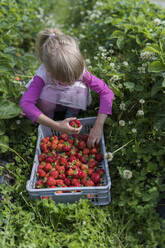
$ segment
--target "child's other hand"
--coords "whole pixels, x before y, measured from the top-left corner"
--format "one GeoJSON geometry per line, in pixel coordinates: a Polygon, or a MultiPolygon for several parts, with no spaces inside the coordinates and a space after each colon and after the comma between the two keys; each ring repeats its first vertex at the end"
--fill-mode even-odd
{"type": "Polygon", "coordinates": [[[89,148],[94,147],[97,143],[98,145],[100,141],[102,136],[103,130],[103,126],[101,125],[94,125],[92,129],[90,131],[87,143],[87,145],[89,148]]]}
{"type": "Polygon", "coordinates": [[[72,117],[71,118],[67,118],[60,122],[59,125],[59,130],[61,133],[74,134],[79,134],[82,128],[82,124],[79,128],[75,128],[69,125],[69,122],[78,118],[72,117]]]}

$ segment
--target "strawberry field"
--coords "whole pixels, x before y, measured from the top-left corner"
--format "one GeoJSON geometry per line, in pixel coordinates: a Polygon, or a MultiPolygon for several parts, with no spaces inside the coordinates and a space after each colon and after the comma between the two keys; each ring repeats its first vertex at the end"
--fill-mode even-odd
{"type": "MultiPolygon", "coordinates": [[[[0,5],[1,26],[0,59],[0,200],[0,243],[2,247],[37,248],[93,248],[97,247],[104,248],[148,248],[165,247],[165,222],[158,213],[158,209],[164,204],[165,194],[165,116],[164,112],[165,106],[165,10],[156,6],[145,0],[71,0],[51,0],[47,1],[39,0],[10,0],[1,0],[0,5]],[[91,196],[72,204],[57,204],[49,198],[34,201],[30,200],[29,195],[26,189],[26,184],[30,177],[33,163],[38,135],[37,124],[32,124],[26,117],[22,116],[19,101],[27,83],[33,76],[39,65],[35,53],[35,41],[37,33],[45,27],[59,27],[67,34],[74,36],[79,40],[80,47],[87,64],[89,71],[105,81],[115,93],[115,99],[113,105],[113,114],[107,118],[104,127],[104,132],[108,163],[112,183],[111,190],[111,203],[106,206],[94,206],[90,200],[91,196]]],[[[80,150],[78,156],[84,169],[87,160],[101,161],[103,155],[97,147],[91,152],[82,141],[75,137],[69,141],[65,137],[61,137],[62,142],[56,142],[57,138],[53,137],[49,143],[50,136],[47,140],[42,140],[41,149],[44,154],[47,147],[45,143],[51,148],[50,152],[56,152],[58,144],[66,142],[65,147],[59,146],[58,156],[60,167],[58,173],[49,168],[54,162],[47,157],[40,159],[41,164],[38,170],[38,180],[43,180],[43,173],[50,173],[58,175],[57,180],[67,180],[68,187],[71,182],[77,186],[92,186],[91,181],[99,188],[102,184],[102,179],[105,172],[98,173],[95,162],[91,162],[90,166],[96,173],[92,176],[87,171],[88,183],[83,179],[81,168],[73,161],[77,159],[67,149],[73,141],[76,148],[80,150]],[[60,172],[62,164],[67,165],[68,161],[72,163],[72,170],[66,169],[66,173],[60,172]],[[96,150],[100,154],[96,160],[96,150]],[[60,157],[64,151],[65,155],[60,157]]],[[[99,108],[99,97],[92,92],[93,102],[86,112],[82,111],[79,116],[82,118],[96,116],[99,108]]],[[[61,181],[55,182],[50,179],[35,188],[61,186],[61,181]]]]}

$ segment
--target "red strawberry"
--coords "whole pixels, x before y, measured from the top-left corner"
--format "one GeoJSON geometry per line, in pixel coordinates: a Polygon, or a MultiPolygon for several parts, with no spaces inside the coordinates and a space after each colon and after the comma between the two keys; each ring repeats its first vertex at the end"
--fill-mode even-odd
{"type": "Polygon", "coordinates": [[[88,138],[88,135],[87,134],[83,134],[81,138],[82,138],[83,141],[87,142],[88,138]]]}
{"type": "Polygon", "coordinates": [[[102,177],[105,173],[104,169],[100,168],[96,171],[96,172],[100,174],[102,177]]]}
{"type": "Polygon", "coordinates": [[[62,140],[67,141],[69,136],[67,135],[69,134],[64,133],[60,135],[60,139],[64,139],[62,140]]]}
{"type": "Polygon", "coordinates": [[[38,165],[38,169],[43,169],[43,168],[45,164],[43,161],[42,163],[38,165]]]}
{"type": "Polygon", "coordinates": [[[74,174],[74,170],[71,168],[68,169],[66,174],[69,176],[73,176],[74,174]]]}
{"type": "Polygon", "coordinates": [[[74,178],[82,178],[82,174],[83,176],[82,170],[78,169],[77,171],[77,168],[74,172],[74,178]]]}
{"type": "Polygon", "coordinates": [[[45,160],[46,159],[46,155],[44,154],[40,154],[38,157],[39,161],[41,162],[45,160]]]}
{"type": "Polygon", "coordinates": [[[57,170],[53,169],[50,173],[50,177],[51,176],[56,179],[59,177],[59,172],[57,170]]]}
{"type": "Polygon", "coordinates": [[[73,186],[74,184],[74,187],[77,183],[81,183],[80,182],[78,179],[74,178],[73,178],[71,182],[73,186]]]}
{"type": "Polygon", "coordinates": [[[48,186],[55,186],[56,184],[56,180],[51,176],[48,177],[46,182],[48,186]]]}
{"type": "Polygon", "coordinates": [[[63,173],[62,172],[59,176],[60,179],[65,180],[66,179],[66,175],[63,173]]]}
{"type": "Polygon", "coordinates": [[[66,158],[65,157],[61,157],[60,160],[60,164],[65,166],[65,164],[66,166],[68,162],[66,158]]]}
{"type": "Polygon", "coordinates": [[[91,176],[92,179],[95,184],[100,183],[101,179],[100,174],[96,172],[94,172],[91,176]]]}
{"type": "Polygon", "coordinates": [[[65,142],[63,145],[62,150],[66,152],[70,151],[71,149],[71,144],[69,142],[65,142]]]}
{"type": "Polygon", "coordinates": [[[44,170],[40,169],[38,169],[37,174],[39,177],[45,177],[46,176],[46,172],[44,170]]]}
{"type": "Polygon", "coordinates": [[[95,147],[93,147],[90,151],[91,154],[97,154],[98,153],[98,149],[95,147]]]}
{"type": "Polygon", "coordinates": [[[89,163],[88,164],[89,167],[92,168],[96,167],[98,164],[98,162],[94,159],[90,159],[89,163]]]}
{"type": "Polygon", "coordinates": [[[94,169],[93,168],[89,168],[88,171],[88,175],[90,175],[91,176],[94,171],[94,169]]]}
{"type": "Polygon", "coordinates": [[[64,181],[64,182],[68,187],[71,183],[71,182],[69,178],[65,178],[64,181]]]}
{"type": "Polygon", "coordinates": [[[76,156],[72,155],[69,157],[69,161],[71,162],[76,160],[76,156]]]}
{"type": "Polygon", "coordinates": [[[85,164],[88,162],[88,156],[82,156],[80,159],[81,162],[85,164]]]}
{"type": "Polygon", "coordinates": [[[91,180],[87,180],[85,184],[85,186],[95,186],[94,182],[91,180]]]}
{"type": "Polygon", "coordinates": [[[82,140],[80,140],[77,145],[79,149],[84,150],[82,149],[86,148],[86,143],[82,140]]]}
{"type": "Polygon", "coordinates": [[[74,142],[73,139],[68,139],[68,141],[72,146],[74,142]]]}
{"type": "Polygon", "coordinates": [[[102,154],[98,153],[95,155],[95,157],[96,161],[100,162],[104,159],[103,158],[102,154]]]}
{"type": "Polygon", "coordinates": [[[69,125],[75,128],[79,128],[81,126],[81,122],[80,121],[76,119],[77,120],[73,120],[69,122],[69,125]]]}
{"type": "Polygon", "coordinates": [[[35,187],[36,188],[40,189],[38,188],[44,188],[44,181],[42,180],[40,180],[36,182],[35,187]]]}
{"type": "Polygon", "coordinates": [[[90,151],[88,148],[84,148],[82,152],[84,156],[85,155],[88,155],[90,151]]]}
{"type": "Polygon", "coordinates": [[[56,168],[60,174],[64,173],[65,171],[65,167],[63,166],[56,166],[56,168]]]}
{"type": "Polygon", "coordinates": [[[43,168],[46,172],[50,171],[52,169],[52,165],[50,163],[46,163],[44,167],[43,168]]]}
{"type": "Polygon", "coordinates": [[[64,181],[62,179],[58,179],[57,181],[56,179],[56,185],[62,187],[64,186],[64,181]]]}

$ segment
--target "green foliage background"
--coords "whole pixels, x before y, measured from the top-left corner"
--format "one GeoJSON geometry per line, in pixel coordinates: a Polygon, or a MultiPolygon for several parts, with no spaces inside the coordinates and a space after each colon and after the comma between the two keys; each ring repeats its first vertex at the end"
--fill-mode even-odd
{"type": "MultiPolygon", "coordinates": [[[[164,111],[165,102],[164,98],[165,40],[165,11],[146,1],[140,0],[110,0],[100,1],[92,0],[52,1],[2,0],[0,4],[1,27],[0,58],[0,137],[1,153],[0,158],[8,161],[5,173],[11,179],[12,185],[0,185],[0,190],[3,195],[0,206],[0,242],[4,248],[10,247],[75,248],[79,247],[146,248],[154,248],[165,240],[165,224],[156,212],[157,204],[164,196],[165,188],[164,177],[165,173],[164,164],[165,143],[164,138],[164,111]],[[102,207],[94,207],[90,202],[83,200],[78,203],[70,205],[57,205],[46,200],[34,202],[30,201],[26,188],[26,182],[30,176],[34,156],[37,137],[37,126],[33,125],[25,118],[21,117],[18,103],[26,83],[33,75],[38,65],[34,51],[34,45],[36,34],[46,26],[58,26],[67,33],[79,39],[81,49],[87,61],[88,70],[103,79],[115,93],[112,117],[107,119],[104,130],[106,141],[106,148],[108,152],[113,152],[120,147],[130,141],[132,142],[114,155],[113,160],[109,163],[112,182],[112,201],[110,205],[102,207]],[[132,174],[132,178],[126,179],[123,174],[123,170],[129,170],[132,174]],[[144,115],[140,116],[137,115],[138,110],[144,111],[144,115]],[[121,120],[125,122],[124,126],[119,125],[121,120]],[[146,101],[140,104],[140,98],[146,101]],[[19,152],[19,156],[11,150],[19,152]],[[125,108],[120,107],[124,102],[125,108]],[[15,80],[18,76],[22,80],[15,80]],[[7,150],[6,145],[12,147],[7,150]],[[136,128],[136,132],[131,131],[136,128]]],[[[90,116],[98,114],[99,98],[93,93],[93,103],[86,113],[82,112],[81,116],[90,116]]],[[[1,173],[5,170],[0,165],[1,173]]]]}

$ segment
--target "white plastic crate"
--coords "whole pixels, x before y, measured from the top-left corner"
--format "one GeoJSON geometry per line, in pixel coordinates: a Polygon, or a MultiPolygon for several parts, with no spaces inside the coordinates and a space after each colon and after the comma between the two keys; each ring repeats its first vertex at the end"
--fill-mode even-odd
{"type": "MultiPolygon", "coordinates": [[[[105,158],[106,151],[104,139],[104,135],[102,135],[100,146],[101,152],[103,155],[103,160],[99,166],[99,168],[103,168],[105,170],[105,174],[103,179],[102,186],[86,187],[69,187],[65,188],[61,187],[51,188],[46,188],[36,189],[35,186],[37,179],[36,175],[39,162],[38,159],[38,155],[41,154],[40,147],[40,143],[42,139],[47,136],[51,136],[55,134],[55,135],[59,136],[61,134],[54,131],[49,128],[39,124],[38,131],[38,137],[34,161],[30,178],[27,182],[26,188],[29,193],[31,199],[42,199],[45,197],[49,197],[57,203],[72,203],[82,198],[87,198],[91,200],[94,205],[106,205],[110,203],[111,199],[110,189],[111,187],[111,181],[109,173],[108,163],[106,157],[105,158]],[[62,193],[55,193],[58,191],[78,191],[80,192],[62,193]]],[[[89,134],[89,132],[94,123],[95,123],[96,117],[89,117],[85,118],[79,119],[83,126],[81,133],[89,134]]]]}

